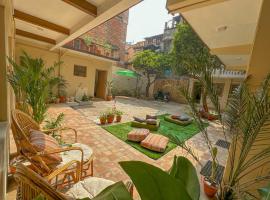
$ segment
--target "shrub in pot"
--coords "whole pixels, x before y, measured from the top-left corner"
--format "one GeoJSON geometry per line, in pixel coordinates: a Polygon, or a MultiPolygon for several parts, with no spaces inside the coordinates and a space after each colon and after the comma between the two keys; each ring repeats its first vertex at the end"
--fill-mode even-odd
{"type": "Polygon", "coordinates": [[[99,117],[100,123],[102,125],[106,124],[107,118],[107,114],[105,113],[101,113],[99,117]]]}
{"type": "Polygon", "coordinates": [[[108,123],[112,123],[114,120],[115,116],[115,112],[112,110],[111,110],[107,112],[107,121],[108,123]]]}
{"type": "Polygon", "coordinates": [[[113,81],[108,81],[106,82],[107,94],[107,98],[106,96],[107,101],[111,101],[113,99],[112,92],[113,85],[113,81]]]}
{"type": "Polygon", "coordinates": [[[206,195],[210,198],[214,197],[216,194],[218,190],[218,187],[216,182],[217,166],[216,158],[217,154],[217,149],[218,148],[214,147],[211,149],[212,159],[212,167],[211,176],[209,177],[203,177],[203,181],[204,191],[206,195]]]}
{"type": "Polygon", "coordinates": [[[115,111],[116,118],[116,122],[121,122],[122,117],[123,113],[122,111],[118,110],[115,111]]]}

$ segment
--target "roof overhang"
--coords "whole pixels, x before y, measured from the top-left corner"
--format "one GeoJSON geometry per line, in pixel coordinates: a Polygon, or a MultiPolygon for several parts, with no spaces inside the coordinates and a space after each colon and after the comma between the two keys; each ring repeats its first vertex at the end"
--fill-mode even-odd
{"type": "Polygon", "coordinates": [[[262,2],[262,0],[167,0],[167,9],[172,13],[180,13],[187,22],[191,25],[194,30],[209,48],[211,53],[218,56],[228,69],[235,70],[246,70],[247,66],[248,66],[253,45],[262,2]]]}
{"type": "Polygon", "coordinates": [[[142,0],[37,0],[14,0],[14,15],[16,30],[16,36],[22,38],[26,38],[40,42],[47,43],[49,49],[53,50],[60,47],[90,30],[100,25],[115,16],[127,10],[141,1],[142,0]]]}

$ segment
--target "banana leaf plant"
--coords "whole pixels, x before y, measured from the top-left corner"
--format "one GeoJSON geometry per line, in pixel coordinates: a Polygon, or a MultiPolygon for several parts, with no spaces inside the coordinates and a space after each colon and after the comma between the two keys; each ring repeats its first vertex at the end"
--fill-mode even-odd
{"type": "Polygon", "coordinates": [[[259,188],[258,191],[261,197],[261,200],[270,200],[270,182],[266,187],[262,188],[259,188]]]}
{"type": "MultiPolygon", "coordinates": [[[[196,170],[190,161],[184,157],[175,157],[171,168],[168,172],[164,171],[159,168],[149,164],[139,161],[126,161],[120,162],[120,165],[123,169],[129,176],[133,182],[140,196],[141,200],[174,200],[178,199],[185,200],[198,200],[200,197],[200,186],[196,170]]],[[[94,200],[130,200],[132,199],[129,194],[124,184],[117,183],[102,191],[94,200]]]]}

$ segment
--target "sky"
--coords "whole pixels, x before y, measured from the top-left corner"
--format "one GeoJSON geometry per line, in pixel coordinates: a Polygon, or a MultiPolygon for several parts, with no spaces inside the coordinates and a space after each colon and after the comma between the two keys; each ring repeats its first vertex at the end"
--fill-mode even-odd
{"type": "Polygon", "coordinates": [[[127,32],[127,42],[131,42],[134,43],[140,41],[141,41],[146,37],[155,35],[163,33],[165,22],[170,20],[171,18],[172,20],[172,15],[168,14],[168,12],[166,9],[166,0],[145,0],[133,7],[129,10],[129,22],[127,32]]]}

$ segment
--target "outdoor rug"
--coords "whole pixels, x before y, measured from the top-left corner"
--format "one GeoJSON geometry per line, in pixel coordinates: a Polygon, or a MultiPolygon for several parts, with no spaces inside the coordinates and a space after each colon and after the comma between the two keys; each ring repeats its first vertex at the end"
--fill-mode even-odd
{"type": "MultiPolygon", "coordinates": [[[[117,125],[102,126],[102,128],[109,132],[116,137],[130,145],[142,153],[151,158],[156,160],[166,154],[177,146],[177,145],[171,142],[169,142],[165,152],[161,153],[152,151],[140,146],[140,144],[135,142],[129,141],[127,139],[127,134],[133,129],[135,128],[131,127],[131,122],[126,122],[128,123],[115,124],[117,125]]],[[[158,131],[150,131],[153,133],[160,134],[166,136],[170,134],[175,135],[179,138],[179,140],[184,142],[200,132],[195,122],[193,122],[189,125],[185,126],[181,126],[164,120],[164,116],[169,115],[167,114],[158,116],[160,120],[160,127],[158,131]]],[[[208,126],[208,124],[205,125],[208,126]]]]}

